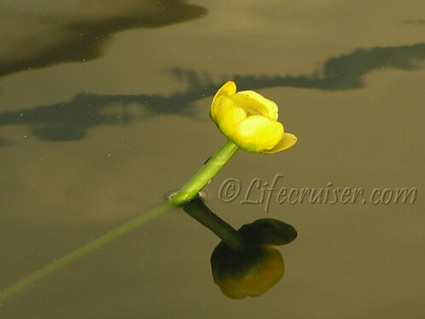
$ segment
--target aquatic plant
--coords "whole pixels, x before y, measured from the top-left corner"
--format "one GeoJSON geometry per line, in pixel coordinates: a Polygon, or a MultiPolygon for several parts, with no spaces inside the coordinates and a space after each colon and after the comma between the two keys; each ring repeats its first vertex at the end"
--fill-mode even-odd
{"type": "MultiPolygon", "coordinates": [[[[243,91],[236,93],[236,84],[230,80],[220,88],[213,99],[210,110],[210,117],[228,140],[171,199],[84,245],[72,252],[25,277],[16,283],[0,292],[0,303],[19,293],[29,286],[41,280],[52,273],[78,260],[108,243],[115,240],[175,207],[182,207],[197,197],[202,188],[226,165],[239,148],[251,152],[270,154],[279,152],[293,146],[297,141],[295,135],[284,132],[283,126],[278,120],[278,107],[274,102],[253,91],[243,91]]],[[[240,242],[245,248],[241,250],[231,246],[227,246],[232,251],[240,253],[247,247],[252,248],[261,253],[253,260],[249,260],[251,264],[262,269],[270,269],[270,264],[263,261],[272,260],[271,264],[278,265],[279,259],[274,250],[267,245],[247,245],[246,235],[245,239],[240,242]]],[[[221,270],[214,273],[214,279],[229,296],[235,284],[229,284],[227,273],[221,270]]],[[[252,292],[244,292],[245,295],[254,295],[272,285],[283,275],[283,268],[273,275],[266,285],[262,284],[259,289],[252,292]]],[[[214,262],[215,258],[212,258],[212,265],[223,265],[219,262],[214,262]]],[[[239,284],[248,285],[246,280],[239,280],[239,284]]],[[[245,274],[239,270],[238,274],[245,274]]],[[[235,296],[240,296],[240,291],[235,296]]]]}

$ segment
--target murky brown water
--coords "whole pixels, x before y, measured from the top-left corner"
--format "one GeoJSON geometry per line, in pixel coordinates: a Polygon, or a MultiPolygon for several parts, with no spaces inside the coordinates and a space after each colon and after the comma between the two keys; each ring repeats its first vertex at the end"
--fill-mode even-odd
{"type": "MultiPolygon", "coordinates": [[[[213,211],[235,227],[262,218],[276,218],[295,226],[299,237],[290,245],[279,247],[285,262],[285,278],[263,296],[236,301],[224,297],[212,280],[209,258],[219,239],[179,209],[166,214],[73,265],[59,271],[0,306],[0,318],[201,318],[423,318],[425,243],[424,191],[425,45],[425,3],[415,0],[401,2],[281,1],[192,1],[93,1],[88,5],[82,1],[18,1],[0,2],[0,290],[85,243],[162,202],[164,194],[181,186],[225,140],[207,115],[212,95],[225,80],[234,79],[241,88],[255,89],[280,104],[280,117],[288,131],[296,134],[300,142],[290,150],[270,156],[239,152],[207,188],[206,202],[213,211]],[[360,188],[363,192],[355,203],[315,204],[308,198],[302,203],[277,202],[277,192],[273,193],[267,212],[264,205],[240,204],[255,177],[270,184],[278,173],[284,176],[276,183],[276,189],[328,188],[333,195],[337,188],[360,188]],[[230,177],[241,181],[241,194],[229,204],[219,197],[222,184],[230,177]],[[383,203],[395,189],[416,189],[416,202],[383,203]],[[384,198],[375,189],[386,192],[384,198]]],[[[262,194],[255,186],[248,199],[255,200],[262,194]]]]}

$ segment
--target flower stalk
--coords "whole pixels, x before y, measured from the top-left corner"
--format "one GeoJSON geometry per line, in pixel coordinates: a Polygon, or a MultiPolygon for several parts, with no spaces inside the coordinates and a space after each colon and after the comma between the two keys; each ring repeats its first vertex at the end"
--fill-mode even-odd
{"type": "Polygon", "coordinates": [[[108,243],[115,240],[175,207],[183,206],[187,213],[199,221],[219,236],[230,249],[236,251],[243,250],[246,243],[238,232],[208,209],[197,196],[200,190],[206,186],[217,173],[226,165],[236,152],[240,148],[250,152],[270,154],[279,152],[293,146],[297,141],[296,135],[284,132],[283,126],[278,120],[278,109],[276,104],[253,91],[246,91],[236,92],[236,84],[230,80],[220,88],[213,99],[210,111],[210,116],[213,121],[228,140],[180,190],[170,200],[119,226],[107,233],[78,248],[72,252],[25,277],[16,283],[0,292],[0,305],[4,301],[21,292],[26,288],[39,281],[56,271],[78,260],[108,243]]]}
{"type": "Polygon", "coordinates": [[[197,196],[200,190],[211,181],[211,180],[229,161],[233,156],[237,152],[238,148],[232,141],[228,140],[204,165],[181,189],[177,192],[171,200],[171,202],[177,206],[183,205],[184,204],[197,196]]]}
{"type": "Polygon", "coordinates": [[[68,254],[48,264],[41,269],[37,270],[0,292],[0,304],[8,299],[18,294],[30,286],[35,284],[56,271],[79,260],[85,256],[100,248],[110,242],[114,241],[151,220],[156,218],[174,207],[171,202],[166,202],[123,224],[117,227],[105,234],[91,241],[68,254]]]}

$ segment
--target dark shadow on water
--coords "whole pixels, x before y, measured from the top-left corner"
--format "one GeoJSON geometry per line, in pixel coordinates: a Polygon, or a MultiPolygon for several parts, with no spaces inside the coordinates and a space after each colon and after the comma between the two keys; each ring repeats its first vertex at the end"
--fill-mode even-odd
{"type": "Polygon", "coordinates": [[[0,138],[0,147],[10,145],[10,143],[6,140],[2,138],[0,138]]]}
{"type": "Polygon", "coordinates": [[[197,90],[188,94],[174,94],[169,96],[151,95],[101,95],[82,93],[76,96],[70,101],[51,105],[41,106],[28,110],[12,112],[5,112],[0,114],[0,125],[25,125],[30,127],[32,134],[46,141],[63,141],[78,140],[84,138],[88,129],[99,126],[112,125],[127,125],[135,120],[146,119],[161,114],[177,114],[193,117],[192,101],[202,98],[202,92],[197,90]],[[145,112],[138,112],[135,108],[145,109],[145,112]]]}
{"type": "Polygon", "coordinates": [[[403,22],[404,24],[413,25],[423,25],[421,26],[425,25],[425,19],[407,19],[409,20],[404,20],[403,22]]]}
{"type": "Polygon", "coordinates": [[[242,87],[262,88],[279,87],[283,86],[288,87],[309,88],[325,90],[339,90],[356,89],[366,86],[362,79],[365,75],[374,71],[383,70],[390,68],[399,69],[407,71],[417,70],[421,68],[420,64],[425,58],[425,42],[412,45],[387,47],[378,47],[367,49],[358,49],[350,53],[336,57],[329,58],[325,63],[322,70],[313,72],[311,75],[291,76],[286,75],[264,76],[257,77],[240,75],[234,75],[232,78],[242,87]]]}
{"type": "MultiPolygon", "coordinates": [[[[174,0],[151,1],[134,2],[134,10],[125,14],[107,15],[103,17],[95,16],[88,18],[65,20],[58,17],[46,16],[16,14],[16,19],[11,19],[12,23],[19,23],[19,17],[26,23],[28,19],[33,19],[37,25],[50,27],[39,32],[31,33],[21,38],[13,39],[11,48],[7,54],[7,58],[0,59],[0,77],[9,74],[24,70],[43,67],[65,62],[82,61],[92,60],[101,56],[106,43],[110,40],[111,36],[120,31],[140,27],[155,28],[182,22],[201,17],[208,11],[202,7],[184,3],[184,1],[174,0]]],[[[9,19],[13,13],[9,13],[9,19]]],[[[4,18],[6,13],[2,12],[4,18]]],[[[100,13],[103,8],[99,8],[100,13]]]]}
{"type": "Polygon", "coordinates": [[[125,125],[137,120],[144,119],[157,115],[177,114],[194,118],[194,103],[205,97],[211,97],[224,82],[232,78],[237,84],[239,89],[251,89],[255,90],[276,87],[291,87],[326,90],[341,90],[358,89],[365,86],[363,78],[367,73],[393,68],[408,71],[421,69],[420,63],[425,59],[425,43],[418,43],[413,45],[359,49],[347,54],[330,58],[325,62],[321,71],[315,71],[310,75],[265,75],[261,76],[236,74],[226,76],[218,81],[213,79],[208,73],[200,73],[189,70],[176,69],[170,70],[176,79],[187,83],[187,88],[184,92],[173,93],[169,95],[100,95],[84,93],[75,96],[72,100],[57,104],[41,106],[28,110],[0,113],[0,126],[13,125],[24,125],[30,128],[32,134],[46,141],[63,141],[76,140],[84,138],[88,129],[102,125],[125,125]]]}

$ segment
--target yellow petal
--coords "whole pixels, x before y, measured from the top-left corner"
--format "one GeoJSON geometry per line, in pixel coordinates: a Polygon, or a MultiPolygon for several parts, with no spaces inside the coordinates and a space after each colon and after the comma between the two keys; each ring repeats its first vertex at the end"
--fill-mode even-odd
{"type": "Polygon", "coordinates": [[[268,118],[273,121],[277,121],[278,117],[278,108],[275,102],[268,99],[254,91],[246,90],[248,91],[241,91],[237,93],[233,96],[233,99],[237,105],[245,109],[248,115],[262,115],[268,118]]]}
{"type": "Polygon", "coordinates": [[[263,150],[262,153],[269,154],[271,154],[279,152],[289,148],[296,144],[297,140],[297,137],[294,135],[290,133],[284,133],[282,139],[272,148],[267,150],[263,150]]]}
{"type": "Polygon", "coordinates": [[[236,92],[237,88],[235,83],[232,81],[228,81],[218,90],[213,99],[210,111],[210,115],[211,119],[215,122],[217,122],[216,119],[215,107],[214,107],[217,103],[217,99],[221,96],[225,96],[229,97],[233,96],[236,92]]]}
{"type": "Polygon", "coordinates": [[[235,105],[232,99],[226,96],[222,95],[217,98],[213,107],[214,112],[216,120],[216,123],[220,130],[225,136],[229,138],[231,134],[234,130],[235,126],[246,118],[246,112],[241,108],[235,105]]]}
{"type": "Polygon", "coordinates": [[[255,152],[261,152],[266,149],[271,149],[282,139],[283,133],[283,126],[280,122],[276,122],[260,115],[254,115],[248,117],[235,126],[233,131],[229,137],[237,145],[246,151],[255,152]]]}

